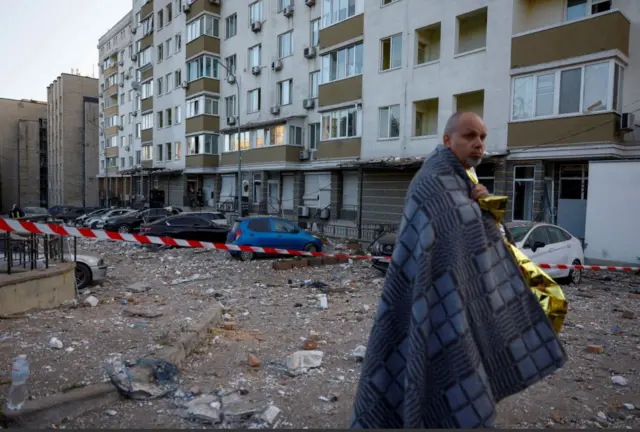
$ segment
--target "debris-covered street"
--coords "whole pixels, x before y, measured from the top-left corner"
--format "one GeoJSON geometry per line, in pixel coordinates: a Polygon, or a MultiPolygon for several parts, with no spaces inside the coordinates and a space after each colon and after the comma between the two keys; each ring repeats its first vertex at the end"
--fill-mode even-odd
{"type": "MultiPolygon", "coordinates": [[[[236,261],[223,252],[180,249],[153,249],[127,243],[83,241],[78,244],[84,250],[102,253],[111,268],[107,281],[80,294],[80,302],[56,309],[0,319],[1,390],[4,398],[10,384],[10,364],[18,354],[28,354],[31,367],[29,390],[34,399],[107,380],[102,365],[110,353],[119,353],[132,362],[170,343],[182,329],[200,318],[212,303],[219,302],[225,307],[222,321],[181,365],[179,388],[166,397],[148,401],[123,399],[54,426],[70,428],[188,428],[219,427],[342,428],[348,426],[353,396],[358,382],[360,363],[384,278],[366,262],[278,271],[272,269],[272,260],[236,261]]],[[[570,359],[563,371],[500,404],[499,426],[517,428],[631,428],[640,427],[640,296],[629,292],[638,290],[640,278],[632,273],[588,273],[581,285],[564,287],[570,308],[561,337],[570,359]]]]}

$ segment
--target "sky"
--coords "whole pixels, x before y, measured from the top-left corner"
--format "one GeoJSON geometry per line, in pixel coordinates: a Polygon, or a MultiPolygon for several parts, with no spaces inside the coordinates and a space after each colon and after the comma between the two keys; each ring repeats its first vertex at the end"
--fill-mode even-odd
{"type": "Polygon", "coordinates": [[[132,0],[0,0],[0,47],[0,98],[46,100],[46,88],[62,73],[71,73],[71,69],[79,69],[81,75],[98,77],[98,40],[132,8],[132,0]]]}

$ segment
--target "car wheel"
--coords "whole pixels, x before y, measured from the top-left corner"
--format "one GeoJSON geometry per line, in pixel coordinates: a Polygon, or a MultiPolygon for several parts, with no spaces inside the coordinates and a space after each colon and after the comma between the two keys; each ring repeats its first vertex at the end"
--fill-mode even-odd
{"type": "Polygon", "coordinates": [[[91,283],[92,279],[92,273],[90,268],[84,263],[76,262],[75,276],[77,289],[83,289],[87,287],[91,283]]]}
{"type": "Polygon", "coordinates": [[[131,232],[131,228],[129,226],[125,225],[122,225],[118,227],[117,232],[121,233],[125,233],[127,234],[131,232]]]}
{"type": "MultiPolygon", "coordinates": [[[[567,279],[570,283],[574,285],[578,285],[581,283],[582,277],[582,270],[581,270],[574,269],[570,270],[569,275],[567,279]]],[[[581,265],[580,261],[577,259],[573,261],[572,265],[581,265]]]]}
{"type": "Polygon", "coordinates": [[[309,243],[304,246],[303,250],[307,252],[317,252],[317,247],[316,245],[312,243],[309,243]]]}
{"type": "Polygon", "coordinates": [[[250,261],[254,258],[254,252],[246,251],[241,251],[239,255],[240,260],[245,262],[250,261]]]}

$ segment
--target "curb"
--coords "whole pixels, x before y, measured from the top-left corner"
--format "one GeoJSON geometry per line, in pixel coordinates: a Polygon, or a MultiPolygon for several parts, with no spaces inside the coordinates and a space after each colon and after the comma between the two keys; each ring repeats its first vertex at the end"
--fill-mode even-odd
{"type": "MultiPolygon", "coordinates": [[[[28,400],[23,409],[17,412],[9,411],[5,406],[0,415],[0,425],[6,425],[15,428],[44,428],[56,424],[69,417],[76,417],[90,411],[103,407],[120,399],[120,395],[117,389],[111,382],[90,385],[63,393],[54,394],[41,399],[28,400]]],[[[221,304],[216,302],[203,316],[187,330],[181,333],[177,342],[150,354],[146,358],[170,361],[180,368],[183,362],[206,337],[210,328],[216,326],[222,319],[223,308],[221,304]]]]}

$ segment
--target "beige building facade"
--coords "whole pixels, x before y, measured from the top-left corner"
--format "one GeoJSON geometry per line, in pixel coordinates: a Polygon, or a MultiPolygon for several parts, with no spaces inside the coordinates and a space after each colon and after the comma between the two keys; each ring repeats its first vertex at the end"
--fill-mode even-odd
{"type": "Polygon", "coordinates": [[[47,87],[48,106],[47,110],[48,130],[48,193],[50,206],[63,205],[90,207],[98,205],[98,182],[97,178],[99,161],[99,101],[98,97],[99,89],[98,79],[74,74],[63,73],[47,87]]]}
{"type": "Polygon", "coordinates": [[[8,212],[14,203],[23,207],[47,207],[47,103],[33,100],[17,100],[0,98],[0,212],[8,212]]]}

